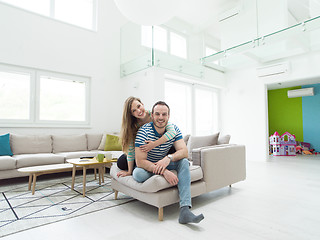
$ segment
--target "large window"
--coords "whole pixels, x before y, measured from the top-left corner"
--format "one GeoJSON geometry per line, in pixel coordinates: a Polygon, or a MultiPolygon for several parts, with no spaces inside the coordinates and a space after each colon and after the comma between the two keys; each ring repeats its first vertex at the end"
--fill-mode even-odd
{"type": "Polygon", "coordinates": [[[0,71],[0,119],[15,119],[28,120],[30,117],[30,100],[31,92],[30,94],[31,77],[30,73],[0,71]]]}
{"type": "Polygon", "coordinates": [[[186,59],[187,57],[187,41],[186,37],[182,35],[172,31],[164,27],[156,26],[141,26],[141,45],[151,48],[154,47],[154,49],[158,50],[186,59]],[[151,43],[153,38],[153,44],[151,43]],[[151,31],[153,27],[153,32],[151,31]]]}
{"type": "Polygon", "coordinates": [[[0,121],[2,125],[31,124],[36,126],[45,124],[50,126],[53,125],[72,125],[76,126],[89,124],[88,116],[89,110],[88,98],[89,90],[89,80],[88,78],[31,69],[1,65],[0,66],[0,121]]]}
{"type": "Polygon", "coordinates": [[[170,115],[170,121],[178,125],[183,134],[183,135],[190,134],[199,136],[208,135],[219,131],[218,104],[219,99],[217,89],[210,87],[173,80],[165,80],[165,100],[169,105],[171,110],[170,115]]]}
{"type": "Polygon", "coordinates": [[[78,26],[89,29],[96,30],[97,0],[0,0],[2,2],[30,11],[52,18],[59,20],[78,26]]]}
{"type": "Polygon", "coordinates": [[[165,80],[165,100],[170,107],[170,121],[178,125],[183,134],[192,133],[192,123],[191,119],[192,115],[191,109],[192,103],[192,89],[190,85],[168,80],[165,80]]]}

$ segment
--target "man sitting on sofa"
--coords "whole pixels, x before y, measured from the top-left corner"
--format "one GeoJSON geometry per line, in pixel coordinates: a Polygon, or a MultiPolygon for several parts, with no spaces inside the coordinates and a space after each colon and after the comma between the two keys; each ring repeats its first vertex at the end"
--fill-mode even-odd
{"type": "Polygon", "coordinates": [[[180,208],[179,223],[185,224],[188,223],[199,223],[204,218],[203,213],[197,216],[192,213],[189,209],[191,205],[190,178],[189,165],[188,159],[187,161],[188,152],[180,131],[178,127],[174,125],[177,134],[174,138],[155,148],[148,152],[143,152],[140,148],[140,146],[144,145],[146,141],[155,141],[161,137],[165,132],[165,128],[168,122],[170,114],[170,110],[168,105],[164,102],[160,101],[155,103],[152,109],[152,119],[153,121],[142,126],[138,131],[135,142],[135,158],[137,166],[132,173],[133,178],[138,182],[143,182],[155,174],[163,175],[164,178],[172,185],[178,185],[180,201],[180,208]],[[173,145],[177,151],[173,154],[167,155],[173,145]],[[178,175],[177,176],[169,170],[176,170],[178,175]]]}

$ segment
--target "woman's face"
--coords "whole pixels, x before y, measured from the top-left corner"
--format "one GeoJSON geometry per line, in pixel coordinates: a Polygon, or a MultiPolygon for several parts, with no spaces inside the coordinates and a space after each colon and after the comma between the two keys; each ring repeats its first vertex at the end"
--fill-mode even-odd
{"type": "Polygon", "coordinates": [[[140,119],[144,118],[146,114],[144,106],[142,103],[136,100],[135,99],[132,103],[131,110],[132,117],[133,116],[137,118],[140,119]]]}

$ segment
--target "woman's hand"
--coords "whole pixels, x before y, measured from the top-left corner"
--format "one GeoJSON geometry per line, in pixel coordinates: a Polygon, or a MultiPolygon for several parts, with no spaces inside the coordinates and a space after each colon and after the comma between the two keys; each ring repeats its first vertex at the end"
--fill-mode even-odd
{"type": "Polygon", "coordinates": [[[144,152],[148,152],[157,146],[155,145],[154,141],[147,140],[145,141],[146,143],[147,144],[140,146],[140,149],[144,152]]]}
{"type": "Polygon", "coordinates": [[[130,176],[131,174],[131,173],[127,171],[122,170],[117,173],[117,177],[121,177],[130,176]]]}

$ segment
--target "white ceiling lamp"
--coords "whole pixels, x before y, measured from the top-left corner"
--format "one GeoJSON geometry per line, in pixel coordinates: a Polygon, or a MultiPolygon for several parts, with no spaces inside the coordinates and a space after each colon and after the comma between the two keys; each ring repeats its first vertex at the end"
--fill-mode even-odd
{"type": "Polygon", "coordinates": [[[128,19],[136,24],[149,26],[154,25],[160,25],[171,19],[171,18],[175,16],[179,8],[181,0],[114,0],[118,8],[123,15],[128,19]]]}
{"type": "Polygon", "coordinates": [[[288,90],[287,94],[288,96],[288,98],[302,97],[307,96],[313,96],[314,94],[314,89],[313,87],[311,88],[304,88],[293,90],[288,90]]]}

